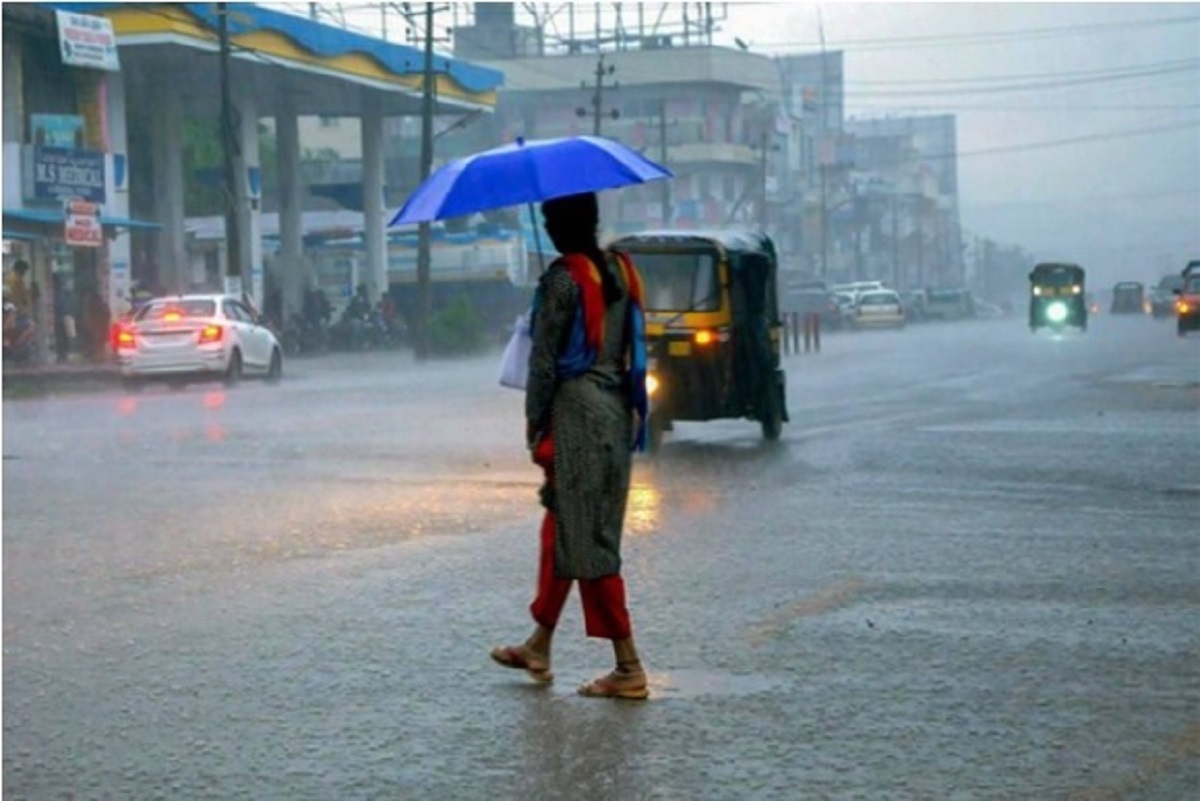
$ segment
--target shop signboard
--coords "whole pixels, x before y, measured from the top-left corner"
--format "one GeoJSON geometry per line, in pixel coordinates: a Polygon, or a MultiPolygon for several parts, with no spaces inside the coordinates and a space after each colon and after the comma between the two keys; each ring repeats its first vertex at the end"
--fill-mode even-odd
{"type": "Polygon", "coordinates": [[[111,21],[103,17],[57,10],[56,14],[62,63],[66,65],[112,71],[120,71],[116,39],[111,21]]]}
{"type": "Polygon", "coordinates": [[[26,189],[26,198],[34,203],[60,203],[72,198],[98,203],[105,203],[105,154],[101,152],[42,146],[29,147],[30,163],[27,173],[29,184],[26,189]]]}
{"type": "Polygon", "coordinates": [[[65,222],[64,241],[69,247],[102,247],[104,240],[102,226],[100,220],[100,205],[85,200],[74,199],[64,202],[65,222]]]}

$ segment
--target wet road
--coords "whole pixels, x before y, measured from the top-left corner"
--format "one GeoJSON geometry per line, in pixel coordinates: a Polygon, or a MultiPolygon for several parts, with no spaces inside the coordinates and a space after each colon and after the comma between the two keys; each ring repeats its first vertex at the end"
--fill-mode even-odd
{"type": "Polygon", "coordinates": [[[1017,319],[827,337],[820,356],[788,356],[790,425],[773,448],[746,421],[680,425],[657,459],[636,464],[625,553],[632,613],[652,681],[652,701],[633,705],[576,698],[574,686],[609,667],[608,645],[584,639],[577,601],[569,602],[555,654],[556,685],[541,689],[489,663],[487,648],[524,637],[535,553],[537,474],[522,450],[521,395],[495,386],[496,357],[419,365],[393,354],[293,362],[282,386],[194,387],[3,402],[4,790],[5,798],[1090,799],[1200,798],[1200,336],[1180,341],[1166,322],[1101,316],[1086,336],[1033,339],[1017,319]]]}

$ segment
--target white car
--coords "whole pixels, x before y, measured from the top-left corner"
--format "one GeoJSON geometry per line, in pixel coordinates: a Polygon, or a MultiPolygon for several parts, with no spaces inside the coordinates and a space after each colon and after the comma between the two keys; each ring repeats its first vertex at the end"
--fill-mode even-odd
{"type": "Polygon", "coordinates": [[[897,292],[890,290],[881,289],[860,292],[857,297],[854,310],[853,323],[856,328],[888,327],[903,328],[906,324],[906,316],[903,303],[897,292]]]}
{"type": "Polygon", "coordinates": [[[132,318],[114,325],[112,344],[118,367],[127,388],[137,390],[146,379],[164,378],[179,386],[190,378],[221,377],[227,385],[236,384],[244,374],[258,374],[274,384],[282,377],[282,349],[275,335],[245,302],[236,296],[216,294],[157,297],[139,309],[132,318]]]}

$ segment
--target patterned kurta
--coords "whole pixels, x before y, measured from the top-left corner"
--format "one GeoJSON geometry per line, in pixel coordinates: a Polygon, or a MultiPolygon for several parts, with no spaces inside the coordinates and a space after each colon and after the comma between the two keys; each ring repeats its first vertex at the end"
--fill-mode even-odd
{"type": "MultiPolygon", "coordinates": [[[[556,520],[555,573],[559,578],[590,580],[621,572],[620,546],[632,461],[633,416],[626,373],[628,292],[606,310],[603,344],[591,369],[578,377],[562,380],[556,374],[555,360],[564,349],[578,309],[581,314],[581,291],[565,266],[558,261],[547,270],[539,283],[540,303],[534,325],[526,399],[526,420],[538,430],[552,429],[555,442],[555,485],[543,487],[541,499],[556,520]]],[[[625,290],[620,268],[610,258],[606,267],[625,290]]]]}

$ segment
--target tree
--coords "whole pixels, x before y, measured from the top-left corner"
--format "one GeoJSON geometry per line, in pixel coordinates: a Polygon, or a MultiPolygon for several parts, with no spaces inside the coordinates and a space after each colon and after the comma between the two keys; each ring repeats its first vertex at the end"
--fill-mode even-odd
{"type": "MultiPolygon", "coordinates": [[[[218,120],[209,118],[185,118],[181,127],[184,180],[184,210],[186,216],[210,216],[224,214],[225,200],[222,176],[223,155],[218,120]]],[[[277,147],[275,135],[268,126],[260,123],[258,127],[259,163],[262,171],[262,192],[264,198],[276,195],[278,182],[277,147]]]]}

